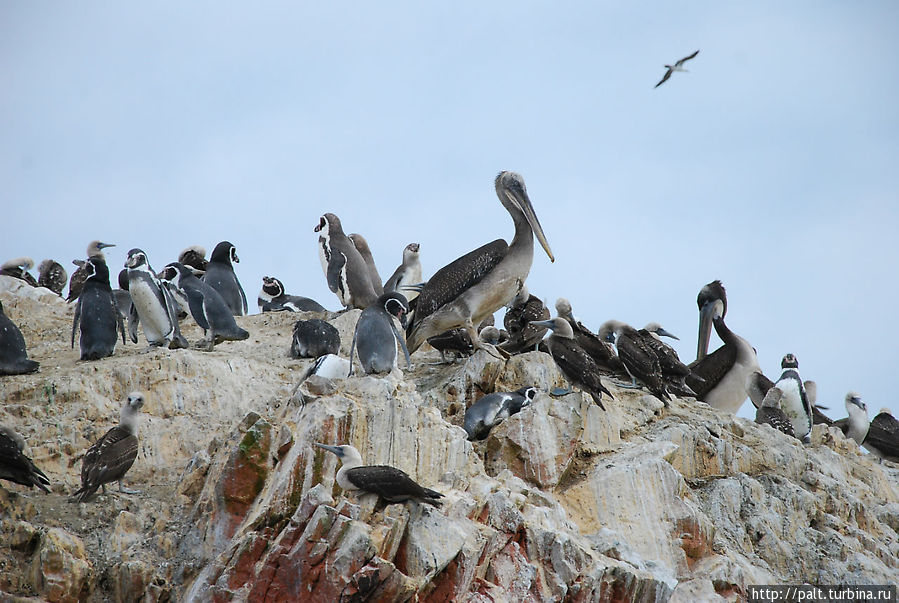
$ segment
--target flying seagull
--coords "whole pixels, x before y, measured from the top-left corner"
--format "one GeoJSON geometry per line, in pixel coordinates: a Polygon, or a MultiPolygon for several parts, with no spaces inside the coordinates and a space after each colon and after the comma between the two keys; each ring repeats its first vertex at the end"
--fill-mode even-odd
{"type": "Polygon", "coordinates": [[[686,72],[687,70],[683,68],[685,62],[692,59],[698,55],[699,49],[693,53],[679,60],[673,65],[665,65],[667,71],[663,77],[655,86],[655,89],[670,78],[673,72],[678,71],[686,72]]]}

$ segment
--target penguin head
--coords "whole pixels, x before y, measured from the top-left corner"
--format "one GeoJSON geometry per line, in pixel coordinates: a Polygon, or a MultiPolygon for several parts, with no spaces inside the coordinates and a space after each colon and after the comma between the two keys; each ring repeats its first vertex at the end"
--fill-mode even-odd
{"type": "Polygon", "coordinates": [[[159,274],[160,279],[167,282],[180,289],[182,280],[191,277],[196,278],[192,271],[179,262],[172,262],[165,267],[159,274]]]}
{"type": "Polygon", "coordinates": [[[104,259],[97,256],[95,256],[88,259],[84,266],[87,274],[85,281],[92,281],[104,284],[109,285],[109,269],[104,259]]]}
{"type": "Polygon", "coordinates": [[[314,230],[316,232],[320,232],[321,236],[328,237],[333,232],[342,232],[342,227],[339,219],[334,213],[326,213],[320,217],[319,223],[314,230]]]}
{"type": "Polygon", "coordinates": [[[148,271],[149,267],[148,259],[145,252],[138,248],[134,248],[128,251],[126,262],[124,264],[127,269],[137,269],[144,265],[148,271]]]}
{"type": "Polygon", "coordinates": [[[278,297],[284,294],[284,288],[282,282],[275,277],[263,276],[263,284],[262,291],[273,298],[278,297]]]}
{"type": "Polygon", "coordinates": [[[382,306],[389,315],[394,316],[399,319],[402,326],[406,329],[407,315],[409,311],[409,307],[408,302],[403,294],[396,292],[386,293],[379,297],[376,303],[382,306]]]}
{"type": "Polygon", "coordinates": [[[210,262],[218,262],[228,264],[232,262],[239,263],[239,259],[236,253],[236,249],[234,245],[228,241],[222,241],[216,245],[210,257],[210,262]]]}
{"type": "Polygon", "coordinates": [[[537,388],[531,386],[527,386],[516,390],[516,393],[526,398],[522,405],[525,406],[530,404],[535,398],[538,392],[537,388]]]}
{"type": "Polygon", "coordinates": [[[789,369],[787,368],[795,369],[799,369],[799,364],[797,359],[793,353],[787,353],[783,358],[781,364],[782,369],[789,369]]]}
{"type": "Polygon", "coordinates": [[[405,247],[404,252],[404,256],[408,255],[410,257],[418,254],[420,249],[420,243],[410,243],[405,247]]]}

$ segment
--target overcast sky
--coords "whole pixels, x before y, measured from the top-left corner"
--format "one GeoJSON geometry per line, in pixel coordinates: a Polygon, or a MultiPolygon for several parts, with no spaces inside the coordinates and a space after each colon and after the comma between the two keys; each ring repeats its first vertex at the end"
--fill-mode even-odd
{"type": "Polygon", "coordinates": [[[0,261],[22,255],[59,260],[69,268],[93,238],[118,244],[106,254],[114,276],[131,247],[143,247],[157,271],[188,245],[231,240],[242,260],[236,269],[254,309],[263,274],[280,277],[290,293],[312,297],[333,310],[340,307],[322,275],[313,228],[326,210],[338,214],[347,231],[366,236],[384,279],[398,266],[404,245],[417,240],[426,277],[455,258],[495,238],[512,239],[512,223],[492,190],[495,174],[507,168],[521,173],[557,260],[551,264],[538,245],[527,286],[550,304],[565,295],[579,318],[594,330],[609,317],[641,326],[654,319],[682,338],[676,346],[684,360],[694,359],[698,318],[695,297],[704,283],[720,278],[728,289],[728,326],[755,346],[764,372],[776,379],[784,353],[795,352],[804,378],[818,381],[820,401],[844,417],[843,397],[850,388],[862,394],[872,417],[882,405],[899,411],[896,322],[899,207],[899,2],[542,3],[517,1],[430,3],[219,3],[1,3],[0,19],[0,197],[3,209],[0,261]],[[698,57],[656,90],[667,64],[699,49],[698,57]]]}

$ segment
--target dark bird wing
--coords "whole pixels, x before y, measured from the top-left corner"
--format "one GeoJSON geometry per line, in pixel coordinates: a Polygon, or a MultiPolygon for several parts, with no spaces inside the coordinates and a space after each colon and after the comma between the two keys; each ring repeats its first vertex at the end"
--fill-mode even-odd
{"type": "Polygon", "coordinates": [[[330,290],[335,293],[341,292],[343,288],[340,279],[341,271],[346,264],[347,260],[346,256],[341,252],[335,250],[330,254],[327,269],[326,279],[330,290]]]}
{"type": "Polygon", "coordinates": [[[81,316],[82,300],[79,295],[74,314],[73,318],[73,322],[71,334],[71,348],[74,348],[74,344],[75,340],[76,332],[78,328],[81,316]]]}
{"type": "Polygon", "coordinates": [[[617,343],[618,356],[631,375],[644,385],[667,406],[670,397],[661,379],[662,374],[659,360],[653,352],[637,334],[637,338],[625,335],[620,336],[617,343]]]}
{"type": "Polygon", "coordinates": [[[735,362],[737,351],[734,346],[721,346],[717,350],[697,361],[688,364],[692,374],[686,378],[686,383],[697,395],[697,399],[702,400],[723,378],[735,362]],[[694,378],[694,375],[701,377],[704,381],[694,378]]]}
{"type": "Polygon", "coordinates": [[[663,77],[654,87],[655,88],[659,87],[662,84],[669,79],[671,75],[673,70],[669,68],[663,77]]]}
{"type": "Polygon", "coordinates": [[[880,413],[871,420],[868,432],[864,442],[865,446],[876,449],[888,460],[894,460],[899,459],[899,422],[890,413],[880,413]]]}
{"type": "Polygon", "coordinates": [[[753,404],[756,408],[760,408],[765,397],[768,392],[775,384],[761,372],[756,371],[748,380],[747,385],[747,392],[753,404]]]}
{"type": "Polygon", "coordinates": [[[401,470],[390,466],[378,465],[376,466],[366,466],[350,469],[345,472],[347,479],[361,490],[378,494],[382,498],[390,502],[403,502],[410,499],[415,499],[439,507],[442,503],[436,499],[443,498],[443,495],[433,490],[422,487],[401,470]]]}
{"type": "Polygon", "coordinates": [[[698,50],[693,53],[692,54],[681,59],[676,62],[676,65],[679,66],[683,65],[685,62],[694,58],[698,55],[699,51],[700,50],[698,50]]]}
{"type": "Polygon", "coordinates": [[[428,281],[418,297],[416,309],[413,320],[409,325],[408,333],[411,333],[420,322],[446,304],[454,300],[459,294],[481,281],[508,253],[508,245],[504,240],[498,239],[462,256],[436,272],[428,281]]]}
{"type": "Polygon", "coordinates": [[[784,433],[790,436],[795,436],[792,423],[782,410],[778,408],[766,407],[761,407],[757,409],[755,422],[759,424],[767,424],[784,433]]]}
{"type": "Polygon", "coordinates": [[[138,438],[125,428],[119,425],[109,430],[101,439],[88,449],[83,459],[81,472],[82,488],[72,494],[79,502],[83,502],[91,496],[103,485],[121,479],[130,468],[136,458],[138,450],[138,438]]]}
{"type": "Polygon", "coordinates": [[[604,410],[606,410],[601,401],[601,394],[604,393],[614,400],[614,396],[601,382],[599,368],[593,360],[574,340],[555,337],[550,337],[547,343],[551,355],[562,372],[569,381],[588,390],[595,402],[604,410]]]}
{"type": "Polygon", "coordinates": [[[549,320],[550,312],[538,297],[530,295],[526,302],[519,306],[515,306],[507,310],[504,317],[504,326],[509,335],[509,339],[498,347],[503,350],[512,354],[516,354],[535,350],[538,343],[542,340],[548,329],[545,327],[531,324],[532,321],[549,320]]]}
{"type": "Polygon", "coordinates": [[[29,487],[36,486],[45,492],[49,493],[47,486],[50,482],[46,475],[20,450],[18,443],[3,430],[0,430],[0,479],[6,480],[29,487]]]}

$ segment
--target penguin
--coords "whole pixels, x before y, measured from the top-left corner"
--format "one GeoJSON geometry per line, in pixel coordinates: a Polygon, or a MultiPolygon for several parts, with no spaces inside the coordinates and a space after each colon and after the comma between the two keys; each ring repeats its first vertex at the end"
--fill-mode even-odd
{"type": "Polygon", "coordinates": [[[367,242],[361,234],[355,233],[351,233],[348,237],[362,257],[366,265],[373,289],[376,295],[380,295],[384,293],[382,281],[377,269],[371,252],[367,242]]]}
{"type": "Polygon", "coordinates": [[[33,462],[30,458],[23,453],[25,446],[24,438],[7,426],[0,425],[0,480],[7,480],[31,488],[35,486],[47,493],[51,492],[47,486],[51,483],[49,479],[33,462]]]}
{"type": "Polygon", "coordinates": [[[208,265],[208,261],[205,257],[207,251],[201,246],[195,245],[186,248],[179,254],[178,261],[188,267],[193,268],[196,275],[199,276],[206,271],[208,265]]]}
{"type": "Polygon", "coordinates": [[[238,280],[233,268],[232,262],[240,263],[234,245],[227,241],[222,241],[216,245],[212,253],[202,280],[216,290],[224,300],[234,316],[242,316],[247,314],[248,306],[245,293],[238,280]]]}
{"type": "Polygon", "coordinates": [[[33,360],[28,359],[24,337],[18,327],[4,312],[2,302],[0,302],[0,375],[10,375],[29,374],[38,371],[39,363],[33,360]]]}
{"type": "MultiPolygon", "coordinates": [[[[88,275],[86,267],[84,268],[85,261],[76,259],[71,262],[78,267],[71,277],[69,283],[69,292],[66,301],[71,302],[78,298],[82,290],[85,281],[88,275]]],[[[98,257],[106,260],[102,250],[106,248],[115,246],[115,245],[102,242],[98,240],[94,240],[89,243],[87,247],[87,258],[98,257]]]]}
{"type": "Polygon", "coordinates": [[[38,283],[28,271],[34,267],[34,261],[29,257],[22,257],[5,261],[0,268],[0,275],[13,277],[24,281],[33,287],[37,287],[38,283]]]}
{"type": "Polygon", "coordinates": [[[364,309],[377,299],[365,261],[350,239],[344,233],[339,218],[331,213],[324,213],[314,231],[319,233],[319,256],[329,289],[335,293],[343,306],[348,309],[364,309]]]}
{"type": "Polygon", "coordinates": [[[326,312],[327,310],[317,302],[309,298],[285,294],[283,283],[275,277],[263,276],[263,285],[258,297],[257,303],[261,312],[276,311],[309,312],[326,312]]]}
{"type": "Polygon", "coordinates": [[[46,288],[61,296],[68,279],[68,275],[63,266],[54,260],[50,259],[45,259],[39,264],[38,269],[39,272],[38,285],[46,288]]]}
{"type": "Polygon", "coordinates": [[[127,271],[127,287],[131,302],[129,306],[129,336],[134,343],[138,342],[138,324],[142,321],[144,334],[151,347],[168,347],[172,349],[188,348],[189,344],[180,332],[175,301],[171,293],[156,276],[149,263],[146,253],[137,247],[128,252],[125,264],[127,271]]]}
{"type": "Polygon", "coordinates": [[[419,294],[418,290],[401,289],[408,285],[415,285],[422,282],[422,270],[420,262],[420,243],[410,243],[404,248],[402,256],[402,262],[399,266],[383,285],[383,291],[386,292],[398,291],[404,294],[411,307],[412,303],[419,294]]]}
{"type": "Polygon", "coordinates": [[[294,358],[317,358],[327,354],[338,354],[340,346],[340,338],[338,330],[332,325],[321,319],[312,319],[310,320],[299,320],[294,324],[290,354],[294,358]]]}
{"type": "Polygon", "coordinates": [[[206,338],[199,343],[198,347],[207,351],[211,351],[214,345],[223,341],[243,340],[249,338],[249,333],[238,326],[230,309],[220,294],[206,282],[197,278],[191,270],[178,262],[167,264],[162,273],[162,278],[184,298],[193,318],[206,334],[206,338]]]}
{"type": "Polygon", "coordinates": [[[798,371],[798,361],[793,353],[788,353],[783,357],[781,365],[783,373],[773,387],[783,392],[780,406],[792,424],[795,437],[808,443],[813,421],[813,411],[805,391],[804,385],[798,371]]]}
{"type": "Polygon", "coordinates": [[[82,460],[81,479],[82,487],[72,494],[69,501],[83,503],[91,499],[99,488],[105,494],[105,484],[115,481],[119,481],[119,492],[136,495],[138,491],[128,490],[123,487],[122,480],[135,461],[138,450],[138,414],[144,403],[144,395],[140,392],[130,392],[121,412],[119,424],[108,431],[94,444],[86,452],[82,460]]]}
{"type": "Polygon", "coordinates": [[[390,372],[396,364],[396,342],[400,343],[406,359],[407,368],[412,366],[404,338],[400,335],[393,322],[393,316],[398,319],[405,330],[409,304],[401,293],[394,292],[382,294],[376,301],[363,311],[357,322],[351,347],[350,356],[351,366],[350,375],[352,375],[352,365],[353,353],[358,343],[359,360],[366,374],[390,372]]]}
{"type": "Polygon", "coordinates": [[[532,387],[523,387],[513,392],[497,392],[482,397],[467,409],[464,416],[463,426],[468,435],[468,440],[482,440],[486,438],[493,426],[498,424],[532,403],[537,393],[537,389],[532,387]]]}
{"type": "Polygon", "coordinates": [[[71,337],[71,346],[74,347],[75,335],[80,323],[80,360],[95,360],[112,355],[116,346],[117,330],[121,331],[122,343],[125,344],[125,328],[116,308],[115,301],[110,284],[109,270],[101,254],[88,259],[84,265],[87,275],[75,309],[71,337]]]}

